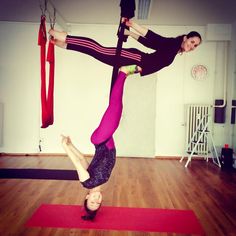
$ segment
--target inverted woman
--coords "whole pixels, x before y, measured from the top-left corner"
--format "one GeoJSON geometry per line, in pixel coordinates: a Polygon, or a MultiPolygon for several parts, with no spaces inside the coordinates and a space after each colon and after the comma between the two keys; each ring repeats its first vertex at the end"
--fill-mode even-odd
{"type": "MultiPolygon", "coordinates": [[[[171,64],[174,60],[177,54],[180,54],[192,51],[199,46],[202,40],[201,36],[197,31],[192,31],[188,34],[175,37],[164,37],[144,27],[139,25],[131,20],[126,21],[126,25],[133,29],[134,31],[125,30],[125,35],[130,36],[145,46],[154,50],[156,50],[152,53],[146,53],[134,48],[121,49],[120,66],[131,65],[137,65],[138,70],[142,76],[154,73],[171,64]]],[[[104,47],[94,40],[89,38],[69,35],[65,32],[60,32],[52,29],[48,32],[54,39],[51,41],[58,46],[70,50],[74,50],[89,55],[106,64],[114,66],[116,62],[116,47],[104,47]]]]}
{"type": "Polygon", "coordinates": [[[136,66],[128,66],[120,68],[117,79],[111,92],[109,104],[103,116],[99,125],[96,129],[91,136],[91,141],[95,146],[95,154],[90,164],[88,162],[85,157],[72,143],[70,138],[62,135],[62,145],[64,149],[72,161],[75,166],[78,173],[79,179],[82,185],[89,190],[84,202],[84,207],[86,211],[86,215],[82,219],[88,220],[92,220],[96,215],[97,211],[101,205],[102,199],[101,186],[108,181],[116,161],[116,151],[115,144],[113,139],[113,135],[117,128],[118,128],[121,117],[123,106],[122,98],[124,86],[127,75],[131,74],[136,72],[136,66]]]}

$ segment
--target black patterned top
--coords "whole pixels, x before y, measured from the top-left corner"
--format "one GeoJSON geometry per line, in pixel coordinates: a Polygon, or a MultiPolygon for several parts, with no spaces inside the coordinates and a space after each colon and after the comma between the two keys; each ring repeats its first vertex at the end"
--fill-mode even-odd
{"type": "Polygon", "coordinates": [[[109,178],[114,167],[116,159],[116,150],[115,148],[111,149],[108,149],[105,143],[98,145],[95,146],[96,150],[95,149],[95,154],[87,170],[89,172],[90,178],[85,181],[80,183],[84,186],[84,187],[90,189],[98,186],[103,184],[108,181],[109,178]]]}

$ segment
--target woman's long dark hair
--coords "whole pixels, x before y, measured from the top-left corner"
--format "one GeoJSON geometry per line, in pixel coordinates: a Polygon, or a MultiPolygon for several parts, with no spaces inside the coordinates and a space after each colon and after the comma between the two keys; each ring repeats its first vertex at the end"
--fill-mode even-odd
{"type": "Polygon", "coordinates": [[[195,31],[193,31],[189,32],[186,36],[188,38],[194,37],[198,37],[202,43],[202,38],[200,34],[199,33],[195,31]]]}
{"type": "Polygon", "coordinates": [[[93,210],[95,211],[89,209],[87,206],[87,199],[85,199],[84,204],[84,208],[86,212],[86,213],[87,214],[80,217],[84,220],[88,220],[86,221],[90,220],[90,221],[94,220],[95,216],[96,216],[97,212],[98,211],[100,207],[96,210],[93,210]]]}

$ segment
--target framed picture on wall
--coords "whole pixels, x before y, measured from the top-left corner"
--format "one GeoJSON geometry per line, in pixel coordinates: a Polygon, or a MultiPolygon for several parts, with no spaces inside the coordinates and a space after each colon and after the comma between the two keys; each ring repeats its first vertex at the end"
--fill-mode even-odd
{"type": "Polygon", "coordinates": [[[198,65],[194,65],[191,70],[191,74],[194,79],[198,81],[202,81],[206,80],[207,76],[207,73],[208,71],[206,66],[200,64],[198,65]]]}

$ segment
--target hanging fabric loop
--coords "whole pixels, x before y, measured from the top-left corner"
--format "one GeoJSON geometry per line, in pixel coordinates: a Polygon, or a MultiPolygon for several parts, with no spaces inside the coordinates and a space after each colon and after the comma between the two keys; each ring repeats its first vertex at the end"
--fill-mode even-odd
{"type": "Polygon", "coordinates": [[[111,96],[111,92],[116,80],[120,66],[120,56],[122,48],[123,42],[126,42],[127,38],[128,37],[124,35],[124,32],[126,27],[125,22],[122,22],[122,18],[126,18],[127,20],[133,17],[134,17],[135,5],[135,0],[128,0],[130,1],[125,0],[121,0],[120,3],[121,11],[120,18],[120,22],[117,35],[118,35],[118,40],[116,48],[116,60],[115,64],[113,68],[112,75],[110,90],[110,94],[111,96]]]}
{"type": "Polygon", "coordinates": [[[50,41],[49,44],[47,54],[47,60],[49,63],[49,73],[48,90],[47,92],[46,83],[46,45],[47,41],[46,24],[46,17],[43,13],[41,16],[41,20],[38,35],[38,44],[40,47],[40,55],[41,77],[41,111],[42,123],[41,128],[46,128],[50,125],[52,125],[54,121],[53,108],[54,98],[53,100],[54,92],[54,79],[55,61],[54,50],[54,46],[50,41]]]}

